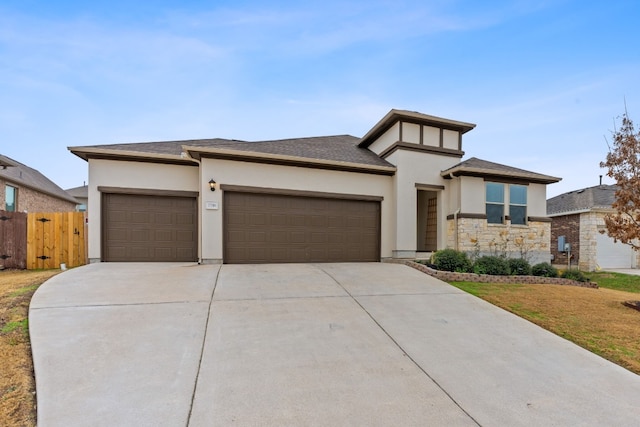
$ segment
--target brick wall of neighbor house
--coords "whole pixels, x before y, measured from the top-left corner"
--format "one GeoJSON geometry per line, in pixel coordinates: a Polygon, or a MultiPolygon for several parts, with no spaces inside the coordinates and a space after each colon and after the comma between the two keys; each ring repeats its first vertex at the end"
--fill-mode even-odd
{"type": "MultiPolygon", "coordinates": [[[[551,253],[553,256],[553,264],[566,267],[568,262],[567,253],[558,250],[558,236],[565,236],[565,242],[571,244],[572,265],[578,265],[582,270],[581,261],[581,256],[584,257],[584,247],[581,243],[582,239],[581,214],[572,214],[570,215],[557,216],[552,218],[551,229],[551,253]]],[[[595,239],[593,251],[595,251],[595,239]]]]}
{"type": "MultiPolygon", "coordinates": [[[[530,221],[526,227],[505,225],[488,225],[486,219],[468,218],[458,218],[458,250],[466,252],[469,256],[498,255],[506,254],[510,258],[526,258],[532,265],[542,262],[550,262],[550,234],[551,224],[547,222],[538,222],[530,221]]],[[[452,219],[447,221],[447,247],[456,248],[455,235],[455,221],[452,219]]]]}
{"type": "MultiPolygon", "coordinates": [[[[44,194],[23,186],[16,186],[18,189],[18,193],[17,210],[21,212],[27,211],[30,212],[66,212],[75,211],[76,204],[72,202],[63,200],[44,194]]],[[[4,189],[4,184],[2,188],[4,189]]]]}

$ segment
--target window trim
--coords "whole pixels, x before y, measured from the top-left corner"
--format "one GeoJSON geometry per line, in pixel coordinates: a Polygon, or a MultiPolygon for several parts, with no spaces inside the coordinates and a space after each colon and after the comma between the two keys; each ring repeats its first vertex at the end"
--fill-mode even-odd
{"type": "Polygon", "coordinates": [[[512,225],[527,225],[528,223],[527,217],[528,205],[528,195],[527,186],[516,184],[509,184],[509,214],[512,225]],[[525,193],[525,204],[517,203],[512,203],[512,198],[511,189],[514,187],[520,187],[524,189],[525,193]],[[524,207],[524,214],[522,223],[516,222],[518,223],[513,223],[514,216],[511,212],[512,210],[512,206],[520,207],[524,207]]]}
{"type": "Polygon", "coordinates": [[[485,212],[486,216],[487,224],[493,224],[497,225],[504,224],[506,219],[505,216],[505,194],[504,183],[495,182],[489,181],[485,181],[485,198],[484,196],[485,202],[485,212]],[[502,202],[492,202],[488,201],[488,193],[487,188],[489,184],[499,185],[502,189],[502,202]],[[502,206],[502,212],[500,216],[500,221],[496,222],[490,221],[491,217],[488,211],[488,205],[497,206],[502,206]]]}

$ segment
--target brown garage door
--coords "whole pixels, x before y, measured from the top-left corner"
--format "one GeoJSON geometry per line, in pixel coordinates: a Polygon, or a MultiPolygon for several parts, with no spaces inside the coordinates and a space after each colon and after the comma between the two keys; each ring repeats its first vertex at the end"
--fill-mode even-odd
{"type": "Polygon", "coordinates": [[[349,200],[269,194],[261,194],[237,192],[224,192],[224,263],[249,263],[375,261],[380,261],[380,201],[349,200]]]}
{"type": "Polygon", "coordinates": [[[122,194],[103,194],[103,253],[102,257],[104,261],[169,262],[197,261],[197,210],[196,199],[192,197],[180,197],[122,194]]]}

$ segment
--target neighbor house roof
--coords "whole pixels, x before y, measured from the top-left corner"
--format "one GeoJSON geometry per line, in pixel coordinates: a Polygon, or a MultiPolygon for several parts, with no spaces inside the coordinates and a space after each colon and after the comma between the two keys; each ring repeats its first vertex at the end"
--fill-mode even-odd
{"type": "Polygon", "coordinates": [[[139,160],[149,159],[153,161],[196,164],[195,160],[203,158],[231,158],[239,160],[320,167],[324,165],[331,168],[362,169],[377,173],[392,174],[396,171],[394,166],[367,149],[359,147],[360,138],[348,135],[338,135],[336,136],[313,137],[251,142],[225,139],[214,139],[118,144],[69,148],[73,153],[86,160],[90,158],[127,158],[139,160]]]}
{"type": "Polygon", "coordinates": [[[461,176],[469,176],[490,178],[499,179],[514,179],[528,182],[548,184],[558,182],[562,179],[561,178],[550,176],[492,162],[473,157],[441,172],[441,176],[446,179],[461,176]]]}
{"type": "Polygon", "coordinates": [[[74,197],[79,198],[88,198],[88,188],[87,184],[82,186],[76,187],[64,190],[67,192],[67,193],[74,197]]]}
{"type": "Polygon", "coordinates": [[[595,209],[610,209],[615,199],[615,191],[619,188],[615,185],[599,185],[597,186],[571,191],[554,197],[547,200],[547,215],[585,211],[595,209]]]}
{"type": "Polygon", "coordinates": [[[77,203],[77,200],[41,173],[38,171],[8,157],[0,155],[0,162],[2,162],[2,167],[0,167],[0,178],[10,183],[30,188],[38,192],[60,199],[74,203],[77,203]]]}

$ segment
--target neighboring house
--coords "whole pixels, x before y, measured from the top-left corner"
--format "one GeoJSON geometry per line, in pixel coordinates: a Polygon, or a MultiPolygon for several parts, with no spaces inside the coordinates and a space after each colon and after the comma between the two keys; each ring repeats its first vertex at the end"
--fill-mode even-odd
{"type": "Polygon", "coordinates": [[[571,265],[577,265],[580,270],[592,271],[602,268],[637,268],[639,264],[638,253],[629,245],[617,242],[606,234],[604,218],[607,214],[613,213],[612,205],[615,200],[616,185],[600,185],[568,192],[552,198],[547,201],[547,214],[552,220],[552,252],[555,264],[568,265],[568,256],[571,255],[571,265]],[[569,244],[570,252],[564,251],[563,243],[569,244]]]}
{"type": "Polygon", "coordinates": [[[63,212],[74,211],[78,201],[38,171],[8,157],[0,155],[0,210],[15,212],[63,212]]]}
{"type": "Polygon", "coordinates": [[[88,187],[85,183],[83,186],[76,187],[65,190],[68,194],[75,198],[78,202],[76,206],[76,210],[80,212],[86,212],[88,203],[88,187]]]}
{"type": "Polygon", "coordinates": [[[70,147],[70,151],[88,162],[89,176],[89,256],[91,261],[188,261],[233,263],[375,261],[391,258],[412,258],[419,254],[453,246],[474,253],[506,252],[517,257],[524,248],[532,261],[550,261],[550,223],[546,216],[546,185],[560,179],[476,159],[463,161],[462,136],[476,125],[408,111],[392,110],[362,138],[346,135],[253,142],[219,139],[156,142],[70,147]]]}

